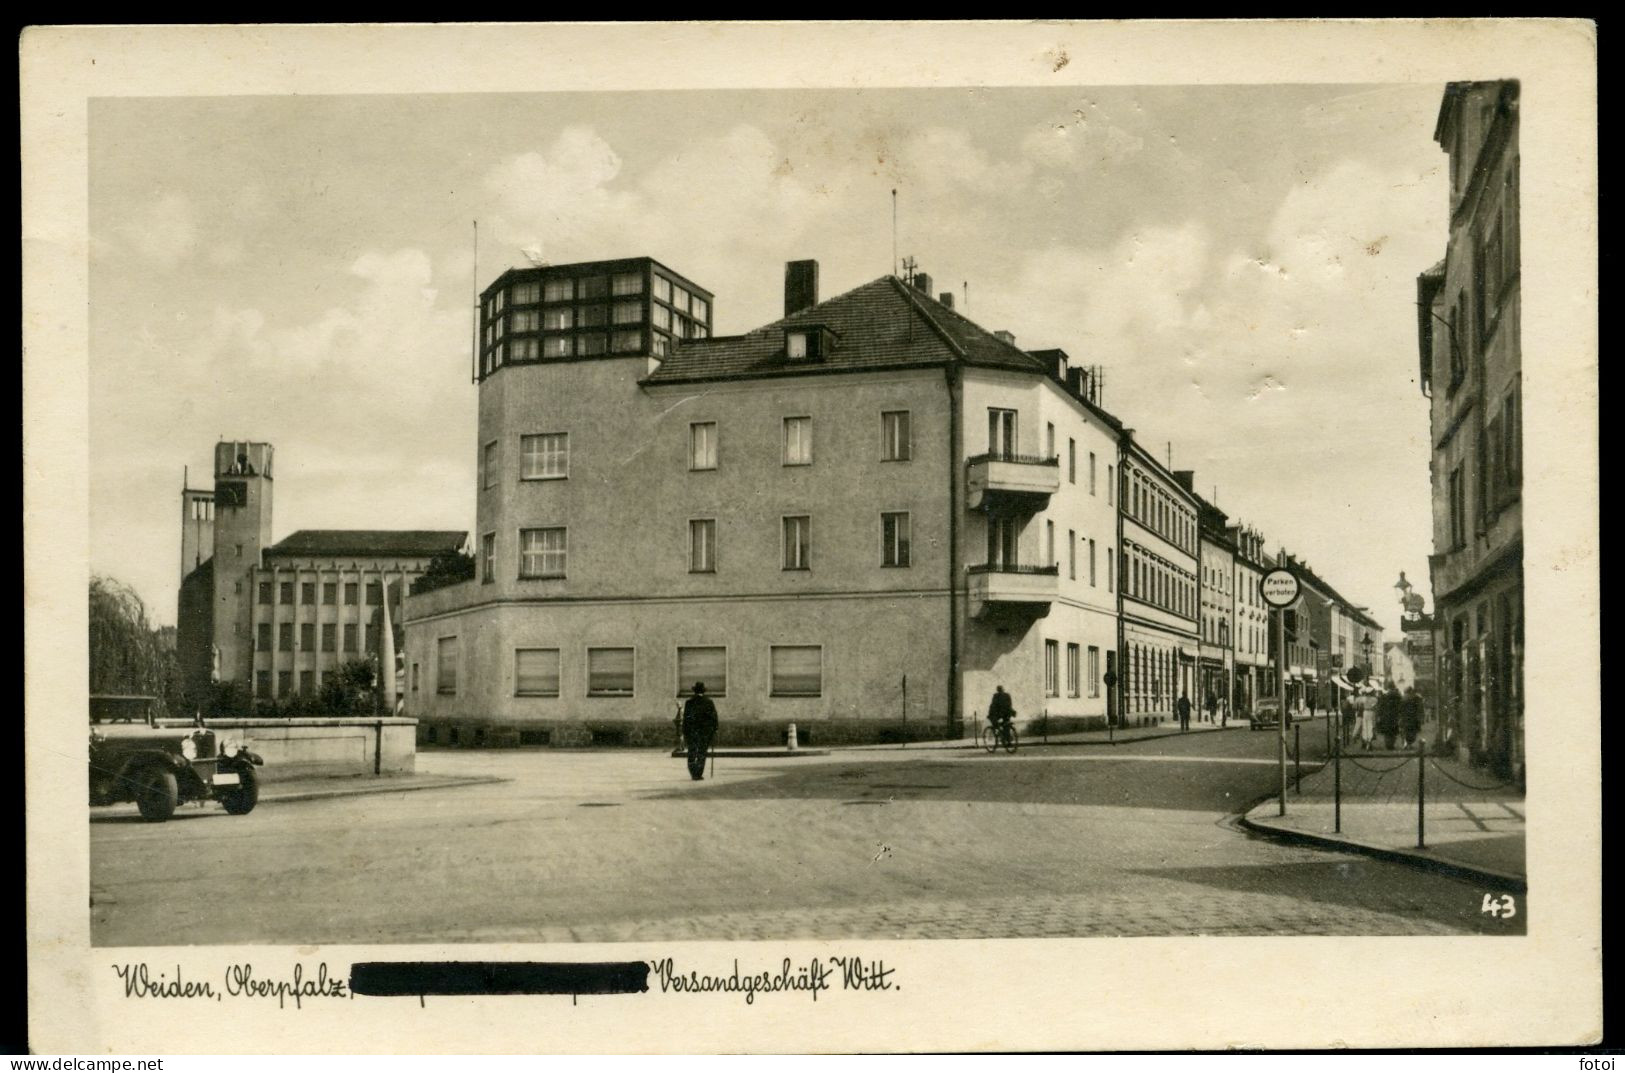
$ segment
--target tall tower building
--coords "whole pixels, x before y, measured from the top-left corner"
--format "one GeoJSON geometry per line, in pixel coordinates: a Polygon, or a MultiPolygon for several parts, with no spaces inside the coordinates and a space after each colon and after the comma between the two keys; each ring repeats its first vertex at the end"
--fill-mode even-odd
{"type": "Polygon", "coordinates": [[[221,441],[215,447],[214,589],[211,640],[218,653],[217,673],[221,680],[248,678],[252,663],[253,641],[246,628],[253,596],[250,574],[272,542],[273,447],[268,443],[221,441]]]}

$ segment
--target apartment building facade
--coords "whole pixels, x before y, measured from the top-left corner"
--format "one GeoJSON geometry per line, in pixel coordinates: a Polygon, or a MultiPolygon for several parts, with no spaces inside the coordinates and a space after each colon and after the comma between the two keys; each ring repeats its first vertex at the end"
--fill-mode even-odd
{"type": "Polygon", "coordinates": [[[406,599],[407,705],[433,741],[473,727],[506,727],[535,742],[587,731],[598,741],[665,741],[685,695],[700,680],[722,709],[724,740],[777,742],[792,721],[805,742],[943,736],[980,717],[995,684],[1015,695],[1019,718],[1104,722],[1115,630],[1114,424],[1059,357],[1038,358],[963,318],[929,292],[929,278],[882,278],[820,303],[815,262],[787,266],[785,317],[741,336],[710,335],[711,294],[649,258],[506,272],[483,294],[475,580],[406,599]],[[606,304],[625,303],[621,331],[643,333],[642,347],[580,343],[583,292],[606,304]],[[536,325],[536,359],[500,350],[536,325]],[[666,296],[687,300],[688,323],[663,346],[658,341],[683,310],[666,296]],[[572,307],[568,325],[551,303],[572,307]],[[568,354],[553,338],[571,333],[568,354]]]}
{"type": "Polygon", "coordinates": [[[1434,136],[1450,160],[1450,231],[1444,260],[1418,277],[1420,382],[1430,403],[1433,554],[1429,561],[1435,612],[1441,716],[1461,751],[1508,777],[1523,777],[1523,563],[1520,489],[1522,480],[1519,195],[1519,85],[1514,81],[1450,83],[1444,94],[1434,136]]]}
{"type": "Polygon", "coordinates": [[[1259,697],[1275,696],[1276,685],[1270,672],[1269,645],[1270,616],[1260,591],[1260,581],[1269,568],[1266,564],[1263,534],[1253,527],[1237,524],[1228,527],[1227,534],[1233,547],[1234,593],[1233,655],[1235,674],[1233,697],[1235,715],[1251,714],[1259,697]]]}

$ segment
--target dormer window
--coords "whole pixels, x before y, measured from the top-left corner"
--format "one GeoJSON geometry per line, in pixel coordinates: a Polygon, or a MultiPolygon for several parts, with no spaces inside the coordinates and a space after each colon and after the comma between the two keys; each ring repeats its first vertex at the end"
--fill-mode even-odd
{"type": "Polygon", "coordinates": [[[788,361],[813,361],[822,360],[833,347],[834,335],[828,329],[817,325],[812,325],[786,329],[785,336],[785,356],[788,361]]]}

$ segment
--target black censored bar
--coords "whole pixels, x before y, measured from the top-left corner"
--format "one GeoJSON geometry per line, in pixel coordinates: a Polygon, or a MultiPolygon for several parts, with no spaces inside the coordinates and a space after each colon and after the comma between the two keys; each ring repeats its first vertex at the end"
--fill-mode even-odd
{"type": "Polygon", "coordinates": [[[573,963],[565,962],[364,962],[351,965],[350,988],[353,994],[373,996],[556,995],[594,995],[642,993],[648,990],[649,965],[641,961],[573,963]]]}

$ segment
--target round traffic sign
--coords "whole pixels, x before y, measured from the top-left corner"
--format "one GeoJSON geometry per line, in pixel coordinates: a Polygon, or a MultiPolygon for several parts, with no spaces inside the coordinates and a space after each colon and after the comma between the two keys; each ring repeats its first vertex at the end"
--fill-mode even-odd
{"type": "Polygon", "coordinates": [[[1300,591],[1298,579],[1291,571],[1285,568],[1276,568],[1265,574],[1260,581],[1260,593],[1265,602],[1276,609],[1289,607],[1298,601],[1300,591]]]}

